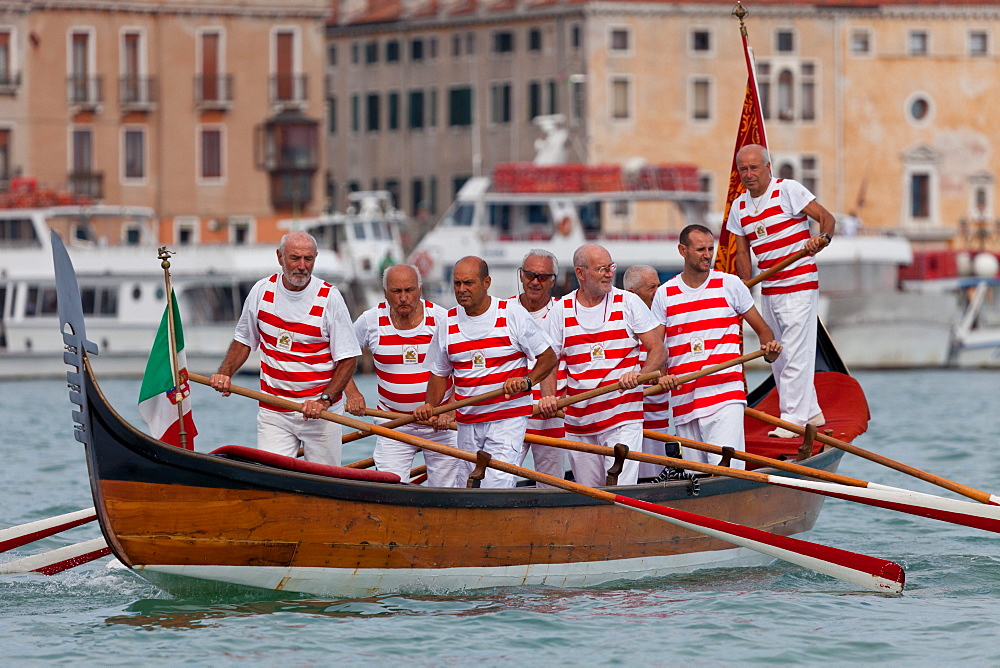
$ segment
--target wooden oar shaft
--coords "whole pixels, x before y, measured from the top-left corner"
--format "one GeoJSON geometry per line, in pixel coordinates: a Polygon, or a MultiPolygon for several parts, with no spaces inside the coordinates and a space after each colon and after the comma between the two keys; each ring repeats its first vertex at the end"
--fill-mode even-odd
{"type": "MultiPolygon", "coordinates": [[[[491,468],[642,513],[700,533],[806,567],[874,590],[898,593],[902,591],[905,573],[899,565],[890,561],[813,543],[695,514],[689,512],[615,494],[497,460],[490,460],[487,465],[491,468]]],[[[357,429],[368,430],[420,448],[445,454],[473,463],[479,462],[476,454],[345,416],[324,412],[322,418],[357,429]]],[[[237,386],[231,386],[230,392],[301,412],[302,406],[296,403],[237,386]]],[[[192,381],[208,384],[209,378],[192,374],[192,381]]]]}
{"type": "MultiPolygon", "coordinates": [[[[681,376],[677,380],[678,384],[683,384],[728,368],[754,360],[766,354],[762,349],[718,364],[710,366],[695,372],[681,376]]],[[[659,394],[665,391],[660,385],[654,385],[643,389],[644,396],[659,394]]]]}
{"type": "MultiPolygon", "coordinates": [[[[788,266],[810,254],[811,253],[804,248],[781,261],[775,265],[755,276],[743,282],[748,287],[752,287],[788,267],[788,266]]],[[[824,246],[830,242],[824,242],[824,246]]]]}
{"type": "MultiPolygon", "coordinates": [[[[814,437],[820,442],[917,478],[981,502],[993,505],[1000,505],[1000,498],[986,492],[964,485],[905,464],[859,447],[847,442],[822,434],[818,434],[814,437]]],[[[744,410],[746,415],[777,427],[781,427],[798,434],[804,434],[804,428],[768,414],[748,407],[744,410]]]]}
{"type": "MultiPolygon", "coordinates": [[[[742,451],[733,451],[733,457],[739,460],[834,483],[865,488],[870,484],[866,481],[852,478],[838,474],[829,472],[742,451]]],[[[644,437],[663,442],[677,442],[690,448],[718,455],[723,455],[723,449],[718,446],[651,430],[643,429],[644,437]]]]}
{"type": "MultiPolygon", "coordinates": [[[[442,405],[434,409],[432,415],[438,415],[467,406],[492,399],[505,394],[504,388],[494,390],[447,404],[442,405]]],[[[406,425],[417,421],[416,417],[411,414],[407,414],[396,418],[382,426],[386,428],[393,428],[406,425]]],[[[359,431],[343,435],[342,443],[348,443],[370,434],[359,431]]]]}

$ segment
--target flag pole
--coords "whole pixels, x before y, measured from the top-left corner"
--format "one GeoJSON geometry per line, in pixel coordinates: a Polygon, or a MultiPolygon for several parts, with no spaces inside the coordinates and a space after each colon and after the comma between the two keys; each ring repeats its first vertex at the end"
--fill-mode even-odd
{"type": "Polygon", "coordinates": [[[176,404],[179,423],[179,439],[181,448],[187,449],[187,436],[185,428],[183,408],[183,399],[181,390],[182,380],[179,376],[179,369],[177,353],[174,314],[173,293],[170,278],[170,256],[172,252],[165,247],[159,247],[158,252],[158,257],[161,261],[161,267],[164,272],[164,279],[166,291],[166,304],[168,319],[168,334],[170,354],[171,375],[174,386],[174,396],[179,398],[176,404]]]}

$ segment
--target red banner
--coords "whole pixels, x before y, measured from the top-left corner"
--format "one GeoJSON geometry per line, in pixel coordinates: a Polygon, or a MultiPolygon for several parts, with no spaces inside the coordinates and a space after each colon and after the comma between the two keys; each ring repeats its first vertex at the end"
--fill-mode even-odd
{"type": "Polygon", "coordinates": [[[741,31],[748,77],[743,106],[736,141],[723,219],[714,268],[727,273],[735,273],[736,240],[725,227],[733,201],[743,192],[744,188],[740,180],[736,165],[736,154],[743,146],[757,144],[767,147],[765,131],[751,54],[745,29],[741,23],[741,31]]]}

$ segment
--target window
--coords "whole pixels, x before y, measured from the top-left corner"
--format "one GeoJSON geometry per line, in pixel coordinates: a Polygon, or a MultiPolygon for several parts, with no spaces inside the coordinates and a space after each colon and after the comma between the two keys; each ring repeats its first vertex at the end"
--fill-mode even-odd
{"type": "Polygon", "coordinates": [[[126,30],[122,35],[120,69],[121,73],[119,95],[121,105],[127,105],[141,103],[147,103],[151,101],[148,89],[148,81],[144,75],[145,71],[145,57],[142,33],[135,30],[126,30]]]}
{"type": "Polygon", "coordinates": [[[538,52],[542,51],[542,31],[538,28],[533,28],[529,30],[528,37],[528,50],[532,52],[538,52]]]}
{"type": "Polygon", "coordinates": [[[696,78],[692,80],[691,96],[691,117],[695,120],[707,120],[711,118],[711,83],[709,79],[705,78],[696,78]]]}
{"type": "Polygon", "coordinates": [[[123,179],[128,180],[143,180],[146,174],[145,165],[146,158],[145,139],[145,130],[140,128],[126,128],[123,133],[123,179]]]}
{"type": "Polygon", "coordinates": [[[385,62],[390,63],[398,62],[400,59],[400,45],[399,41],[394,39],[395,40],[389,40],[386,44],[386,49],[385,62]]]}
{"type": "Polygon", "coordinates": [[[872,52],[872,32],[868,29],[853,29],[850,34],[850,53],[855,56],[868,55],[872,52]]]}
{"type": "Polygon", "coordinates": [[[803,120],[815,120],[816,116],[816,103],[815,64],[811,62],[803,62],[800,66],[800,88],[801,92],[800,117],[803,120]]]}
{"type": "Polygon", "coordinates": [[[423,60],[424,56],[424,41],[421,39],[413,39],[410,43],[410,60],[413,62],[419,62],[423,60]]]}
{"type": "Polygon", "coordinates": [[[78,29],[72,31],[70,35],[69,74],[69,103],[74,106],[94,107],[101,102],[100,79],[93,74],[95,57],[93,33],[92,29],[78,29]]]}
{"type": "Polygon", "coordinates": [[[12,48],[13,38],[12,31],[7,28],[0,28],[0,89],[9,87],[15,84],[15,77],[14,66],[12,61],[13,53],[12,48]]]}
{"type": "Polygon", "coordinates": [[[411,185],[411,207],[410,216],[416,216],[422,211],[426,211],[427,204],[424,199],[424,182],[420,179],[413,179],[411,185]]]}
{"type": "Polygon", "coordinates": [[[78,195],[86,195],[99,200],[102,196],[102,174],[94,172],[93,135],[93,131],[89,128],[74,127],[71,133],[71,148],[72,152],[69,179],[71,192],[78,195]]]}
{"type": "Polygon", "coordinates": [[[627,120],[631,118],[630,88],[630,80],[625,77],[613,77],[611,81],[612,117],[613,120],[627,120]]]}
{"type": "Polygon", "coordinates": [[[327,49],[327,65],[330,67],[336,67],[337,63],[337,46],[330,44],[327,49]]]}
{"type": "Polygon", "coordinates": [[[365,64],[372,64],[378,62],[378,42],[374,41],[368,41],[365,46],[365,64]]]}
{"type": "Polygon", "coordinates": [[[929,33],[923,30],[911,30],[908,35],[908,49],[910,55],[927,55],[929,52],[929,33]]]}
{"type": "Polygon", "coordinates": [[[393,91],[388,93],[388,116],[387,129],[392,130],[398,130],[400,121],[400,95],[398,91],[393,91]]]}
{"type": "Polygon", "coordinates": [[[412,129],[419,129],[424,127],[424,120],[425,116],[424,103],[425,95],[423,90],[413,90],[409,92],[408,114],[408,126],[412,129]]]}
{"type": "Polygon", "coordinates": [[[6,181],[12,176],[11,169],[11,141],[12,133],[10,129],[6,128],[0,128],[0,181],[6,181]]]}
{"type": "Polygon", "coordinates": [[[462,39],[460,34],[456,34],[452,36],[452,56],[455,58],[459,57],[461,54],[462,39]]]}
{"type": "Polygon", "coordinates": [[[548,102],[547,113],[551,115],[558,113],[558,89],[555,80],[549,80],[547,83],[547,100],[548,102]]]}
{"type": "Polygon", "coordinates": [[[221,126],[201,128],[199,145],[200,157],[200,164],[199,177],[204,180],[220,180],[223,176],[223,140],[222,135],[223,131],[221,126]]]}
{"type": "Polygon", "coordinates": [[[360,94],[352,94],[351,99],[351,126],[352,132],[357,133],[360,131],[360,94]]]}
{"type": "Polygon", "coordinates": [[[472,104],[473,100],[472,88],[467,86],[465,87],[454,87],[449,89],[449,127],[464,127],[471,126],[473,110],[472,104]]]}
{"type": "Polygon", "coordinates": [[[497,31],[493,33],[493,53],[510,53],[514,51],[514,33],[510,31],[497,31]]]}
{"type": "Polygon", "coordinates": [[[712,34],[710,30],[703,28],[691,30],[691,52],[702,54],[710,53],[712,50],[712,34]]]}
{"type": "Polygon", "coordinates": [[[366,131],[371,132],[379,131],[380,127],[380,96],[376,93],[371,93],[366,96],[366,131]]]}
{"type": "Polygon", "coordinates": [[[910,217],[914,219],[927,219],[930,215],[930,174],[922,172],[910,174],[910,217]]]}
{"type": "Polygon", "coordinates": [[[476,53],[476,34],[471,32],[466,34],[466,54],[471,56],[476,53]]]}
{"type": "Polygon", "coordinates": [[[231,102],[231,78],[225,74],[225,50],[224,33],[217,29],[206,29],[200,33],[198,43],[200,51],[198,58],[198,69],[196,81],[196,92],[197,102],[201,105],[213,106],[231,102]]]}
{"type": "Polygon", "coordinates": [[[81,295],[81,302],[84,315],[95,316],[115,316],[117,313],[118,291],[118,287],[81,287],[80,291],[81,295]]]}
{"type": "Polygon", "coordinates": [[[934,224],[940,224],[937,201],[939,184],[938,166],[941,162],[941,154],[927,144],[920,144],[904,152],[903,157],[904,166],[903,181],[904,198],[902,204],[903,224],[915,227],[924,227],[934,224]]]}
{"type": "Polygon", "coordinates": [[[431,37],[428,41],[429,59],[436,59],[438,55],[438,42],[436,37],[431,37]]]}
{"type": "Polygon", "coordinates": [[[786,29],[782,29],[775,32],[775,51],[781,53],[791,53],[795,51],[795,40],[794,31],[786,29]]]}
{"type": "Polygon", "coordinates": [[[431,176],[429,180],[428,191],[428,213],[432,215],[437,214],[437,177],[431,176]]]}
{"type": "Polygon", "coordinates": [[[298,103],[305,100],[305,78],[299,75],[299,67],[300,49],[297,30],[282,30],[274,31],[272,41],[273,65],[271,99],[275,102],[286,103],[298,103]]]}
{"type": "Polygon", "coordinates": [[[582,31],[579,24],[572,24],[570,31],[570,44],[572,49],[579,50],[582,46],[582,31]]]}
{"type": "Polygon", "coordinates": [[[503,124],[510,123],[511,119],[511,84],[508,82],[491,85],[491,123],[498,124],[503,124]]]}
{"type": "Polygon", "coordinates": [[[909,120],[917,125],[921,125],[925,124],[930,120],[933,109],[931,101],[929,97],[922,93],[916,93],[907,101],[906,112],[909,120]]]}
{"type": "Polygon", "coordinates": [[[191,216],[179,216],[174,218],[174,225],[177,245],[187,245],[199,243],[199,218],[191,216]]]}
{"type": "Polygon", "coordinates": [[[335,134],[337,130],[337,99],[334,95],[328,98],[327,111],[327,128],[329,134],[335,134]]]}
{"type": "Polygon", "coordinates": [[[360,44],[357,42],[351,42],[351,63],[355,65],[360,63],[360,44]]]}
{"type": "Polygon", "coordinates": [[[968,38],[968,52],[970,56],[987,56],[989,53],[989,41],[987,32],[979,30],[969,31],[968,38]]]}
{"type": "Polygon", "coordinates": [[[762,115],[765,120],[769,120],[773,117],[786,122],[801,120],[811,121],[816,119],[818,111],[817,64],[813,61],[801,61],[786,58],[778,60],[778,65],[764,60],[758,63],[757,70],[762,115]]]}
{"type": "Polygon", "coordinates": [[[250,216],[231,216],[229,219],[229,237],[230,243],[237,245],[245,245],[253,242],[253,228],[254,218],[250,216]]]}
{"type": "Polygon", "coordinates": [[[436,88],[432,88],[429,92],[428,111],[428,127],[437,127],[438,123],[438,92],[436,88]]]}
{"type": "Polygon", "coordinates": [[[628,29],[624,28],[615,28],[610,31],[610,50],[618,52],[626,52],[630,50],[630,34],[628,29]]]}
{"type": "Polygon", "coordinates": [[[529,121],[542,114],[541,82],[536,81],[531,81],[528,85],[528,119],[529,121]]]}
{"type": "Polygon", "coordinates": [[[572,120],[576,121],[580,121],[584,118],[585,104],[585,82],[582,78],[582,75],[574,75],[570,77],[571,100],[572,108],[572,120]],[[579,76],[582,80],[573,80],[579,76]]]}

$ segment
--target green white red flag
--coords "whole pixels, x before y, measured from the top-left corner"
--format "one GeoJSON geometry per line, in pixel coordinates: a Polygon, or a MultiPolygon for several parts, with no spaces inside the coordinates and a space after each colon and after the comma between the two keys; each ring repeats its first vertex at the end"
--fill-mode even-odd
{"type": "Polygon", "coordinates": [[[170,344],[168,311],[165,309],[145,370],[139,396],[138,410],[142,418],[147,422],[152,436],[167,443],[181,447],[180,435],[181,425],[177,404],[181,402],[186,439],[185,448],[194,450],[194,437],[198,434],[191,413],[190,390],[184,345],[184,340],[179,311],[173,293],[169,304],[173,311],[173,320],[175,324],[176,358],[178,374],[174,373],[170,344]],[[179,378],[179,385],[174,381],[179,378]]]}

